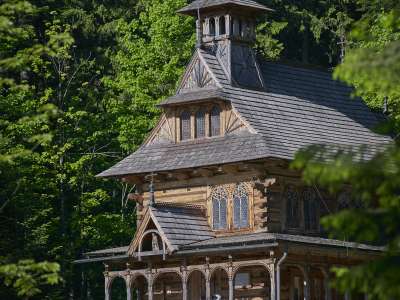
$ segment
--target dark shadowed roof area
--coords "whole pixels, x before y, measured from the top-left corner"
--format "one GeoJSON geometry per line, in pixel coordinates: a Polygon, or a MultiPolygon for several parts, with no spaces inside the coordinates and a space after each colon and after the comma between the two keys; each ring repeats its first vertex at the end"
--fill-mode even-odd
{"type": "Polygon", "coordinates": [[[224,94],[222,89],[200,89],[195,91],[180,93],[170,97],[165,100],[159,104],[160,107],[167,106],[178,105],[184,103],[186,104],[191,103],[197,103],[205,101],[214,99],[223,100],[227,100],[224,94]]]}

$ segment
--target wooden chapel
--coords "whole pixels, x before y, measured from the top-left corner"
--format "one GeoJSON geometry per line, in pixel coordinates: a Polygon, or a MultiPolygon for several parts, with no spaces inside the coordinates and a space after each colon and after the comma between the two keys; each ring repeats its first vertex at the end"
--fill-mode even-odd
{"type": "Polygon", "coordinates": [[[253,0],[196,0],[178,12],[196,18],[197,47],[175,94],[159,104],[163,112],[158,124],[136,152],[102,173],[99,177],[113,177],[135,185],[137,193],[129,196],[137,203],[138,229],[129,246],[86,253],[81,262],[102,262],[106,264],[105,277],[105,300],[112,300],[111,289],[114,279],[121,278],[126,282],[127,299],[165,300],[238,299],[293,300],[314,300],[365,299],[363,295],[341,295],[329,287],[332,266],[351,266],[378,256],[382,250],[380,247],[326,238],[319,224],[320,217],[356,204],[349,196],[349,186],[333,198],[317,187],[303,185],[299,172],[290,169],[289,164],[298,150],[314,144],[336,147],[355,147],[366,144],[379,147],[391,141],[389,137],[376,134],[372,130],[383,118],[371,111],[360,99],[350,100],[352,88],[333,80],[329,72],[268,61],[256,56],[252,48],[255,38],[256,16],[271,10],[253,0]]]}

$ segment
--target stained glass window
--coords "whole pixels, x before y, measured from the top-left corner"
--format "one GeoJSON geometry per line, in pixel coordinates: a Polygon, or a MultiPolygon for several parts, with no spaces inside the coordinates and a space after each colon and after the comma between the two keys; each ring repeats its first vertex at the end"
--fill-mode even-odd
{"type": "Polygon", "coordinates": [[[186,111],[185,111],[181,114],[180,118],[181,136],[181,140],[187,140],[191,138],[191,116],[190,112],[186,111]]]}
{"type": "Polygon", "coordinates": [[[213,190],[211,197],[212,201],[212,206],[213,210],[212,214],[213,218],[213,229],[218,230],[227,228],[227,203],[228,197],[226,192],[224,188],[223,187],[219,187],[213,190]]]}
{"type": "Polygon", "coordinates": [[[248,213],[249,206],[248,204],[249,200],[249,196],[246,188],[243,184],[239,184],[236,188],[233,195],[233,224],[236,229],[246,228],[249,226],[248,213]]]}
{"type": "Polygon", "coordinates": [[[300,225],[300,221],[299,200],[299,196],[297,191],[295,187],[291,185],[287,187],[285,191],[284,196],[286,200],[286,223],[289,228],[298,228],[300,225]]]}
{"type": "Polygon", "coordinates": [[[309,187],[310,188],[306,188],[303,192],[303,202],[304,216],[304,220],[305,230],[308,231],[312,230],[316,230],[319,228],[318,219],[319,202],[317,198],[317,195],[314,189],[309,187]]]}
{"type": "Polygon", "coordinates": [[[199,110],[196,114],[196,138],[201,138],[205,137],[205,111],[203,110],[199,110]]]}
{"type": "Polygon", "coordinates": [[[218,106],[214,106],[211,111],[210,116],[210,136],[219,136],[220,134],[220,115],[221,111],[219,107],[218,106]]]}

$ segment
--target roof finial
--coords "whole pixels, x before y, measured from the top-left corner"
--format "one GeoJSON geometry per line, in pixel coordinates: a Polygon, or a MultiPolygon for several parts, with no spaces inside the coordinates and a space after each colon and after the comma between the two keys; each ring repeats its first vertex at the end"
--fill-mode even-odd
{"type": "Polygon", "coordinates": [[[346,49],[345,46],[346,48],[346,43],[347,43],[346,39],[345,34],[342,34],[340,37],[340,42],[339,40],[338,45],[340,45],[340,62],[343,63],[344,61],[346,49]]]}
{"type": "Polygon", "coordinates": [[[389,110],[388,99],[386,96],[384,99],[383,110],[383,114],[388,115],[389,115],[389,110]]]}

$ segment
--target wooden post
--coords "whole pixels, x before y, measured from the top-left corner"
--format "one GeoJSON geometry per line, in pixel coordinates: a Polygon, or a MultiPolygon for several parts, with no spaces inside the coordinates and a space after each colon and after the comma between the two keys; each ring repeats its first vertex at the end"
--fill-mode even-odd
{"type": "Polygon", "coordinates": [[[130,286],[127,286],[127,300],[132,300],[132,290],[130,286]]]}
{"type": "Polygon", "coordinates": [[[150,263],[147,271],[147,275],[148,293],[148,300],[153,300],[153,278],[152,267],[150,263]]]}
{"type": "Polygon", "coordinates": [[[105,282],[105,300],[111,300],[110,289],[112,281],[112,279],[109,275],[109,267],[106,263],[105,266],[105,272],[102,274],[104,274],[105,282]]]}
{"type": "Polygon", "coordinates": [[[232,34],[231,29],[231,21],[232,19],[230,15],[225,15],[225,31],[227,36],[230,36],[232,34]]]}
{"type": "Polygon", "coordinates": [[[233,268],[232,257],[233,256],[229,255],[228,273],[229,293],[229,300],[233,300],[234,298],[234,279],[233,268]]]}
{"type": "Polygon", "coordinates": [[[206,279],[206,300],[211,300],[211,293],[210,280],[211,280],[210,276],[209,259],[210,258],[206,257],[205,272],[206,276],[205,281],[206,279]]]}
{"type": "Polygon", "coordinates": [[[325,300],[331,300],[332,296],[332,292],[330,286],[330,281],[329,268],[325,268],[321,270],[324,276],[324,286],[325,300]]]}
{"type": "MultiPolygon", "coordinates": [[[[275,262],[269,264],[270,288],[270,298],[271,300],[275,300],[276,298],[277,287],[276,282],[276,277],[275,262]]],[[[280,300],[279,298],[278,300],[280,300]]]]}
{"type": "Polygon", "coordinates": [[[346,290],[344,297],[345,300],[350,300],[351,298],[350,293],[347,291],[346,290]]]}
{"type": "Polygon", "coordinates": [[[110,289],[111,282],[111,278],[107,275],[105,275],[105,300],[111,300],[110,289]]]}
{"type": "Polygon", "coordinates": [[[187,270],[186,263],[185,261],[184,266],[181,267],[182,281],[182,300],[187,300],[187,270]]]}
{"type": "Polygon", "coordinates": [[[304,282],[303,281],[304,287],[304,300],[309,300],[310,298],[310,280],[309,276],[310,272],[309,272],[310,267],[308,265],[303,268],[304,282]]]}

